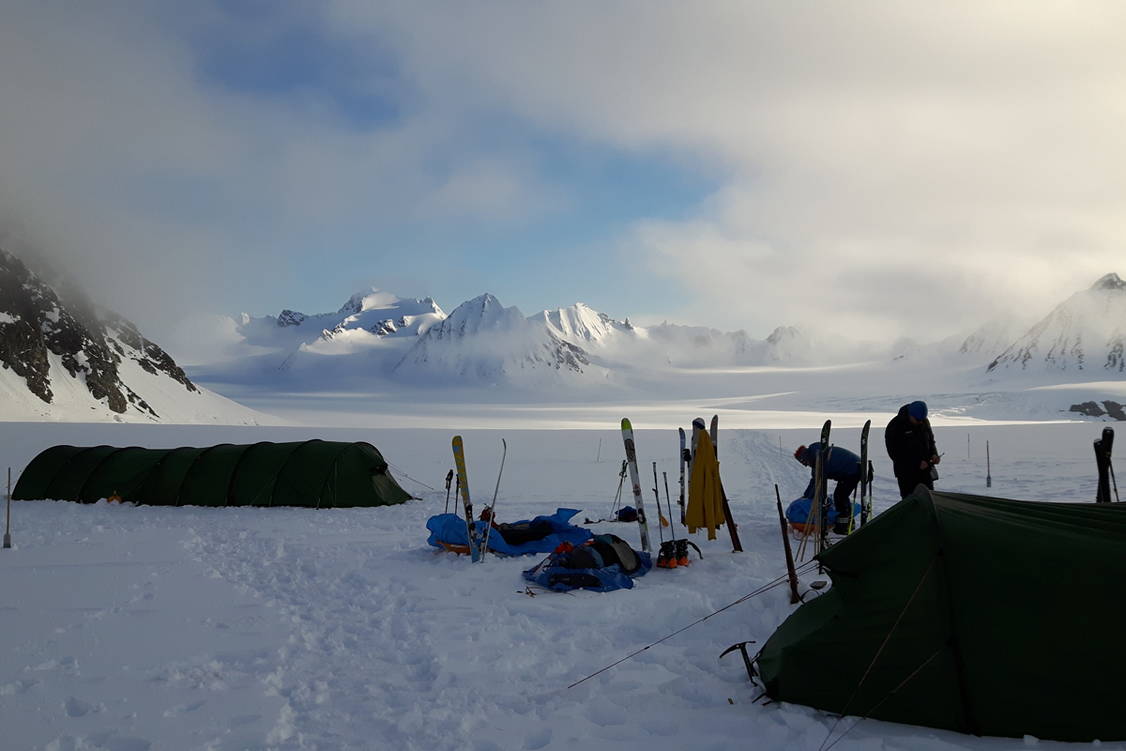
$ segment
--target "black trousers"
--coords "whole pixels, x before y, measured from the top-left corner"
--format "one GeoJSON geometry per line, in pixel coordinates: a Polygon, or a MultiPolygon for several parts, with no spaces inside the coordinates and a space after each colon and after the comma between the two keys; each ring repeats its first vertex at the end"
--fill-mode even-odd
{"type": "Polygon", "coordinates": [[[920,483],[933,491],[934,483],[931,477],[929,468],[925,470],[916,470],[912,472],[907,472],[896,475],[902,500],[912,493],[920,483]]]}
{"type": "Polygon", "coordinates": [[[838,518],[849,519],[851,515],[852,496],[859,483],[860,477],[853,479],[838,480],[833,495],[835,509],[838,514],[838,518]]]}

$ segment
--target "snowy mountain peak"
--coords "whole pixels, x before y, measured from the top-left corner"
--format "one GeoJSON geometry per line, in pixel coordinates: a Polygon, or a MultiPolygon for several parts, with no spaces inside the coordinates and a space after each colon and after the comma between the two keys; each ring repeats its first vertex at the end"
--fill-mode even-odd
{"type": "Polygon", "coordinates": [[[397,374],[417,380],[455,382],[464,385],[472,381],[491,385],[579,376],[590,363],[587,353],[581,348],[557,336],[534,320],[526,319],[516,307],[504,307],[495,296],[486,293],[460,304],[441,323],[431,327],[414,345],[395,368],[397,374]]]}
{"type": "Polygon", "coordinates": [[[765,340],[764,359],[768,362],[802,362],[809,361],[814,353],[814,345],[802,330],[793,326],[777,326],[765,340]]]}
{"type": "Polygon", "coordinates": [[[438,313],[442,312],[433,299],[429,297],[406,300],[388,292],[373,287],[366,290],[353,294],[345,304],[339,309],[338,314],[345,316],[357,315],[367,311],[398,311],[405,303],[409,303],[412,309],[411,314],[416,315],[427,313],[438,313]]]}
{"type": "Polygon", "coordinates": [[[1091,290],[1126,290],[1126,283],[1116,273],[1112,272],[1103,276],[1092,285],[1091,290]]]}
{"type": "Polygon", "coordinates": [[[596,346],[601,348],[623,333],[634,332],[634,328],[627,322],[616,321],[606,314],[599,312],[582,302],[578,302],[570,306],[549,311],[545,310],[533,316],[529,320],[544,327],[555,336],[562,340],[581,347],[596,346]]]}
{"type": "Polygon", "coordinates": [[[460,336],[488,329],[519,329],[524,322],[523,316],[516,307],[505,308],[497,298],[488,292],[460,304],[443,322],[436,336],[460,336]]]}
{"type": "Polygon", "coordinates": [[[254,354],[281,355],[288,369],[293,367],[292,355],[299,352],[326,355],[346,355],[388,346],[393,341],[403,340],[404,349],[410,342],[447,316],[432,298],[401,298],[396,295],[373,287],[352,295],[338,311],[329,313],[307,314],[284,308],[278,316],[255,317],[244,313],[233,321],[235,330],[254,354]]]}
{"type": "MultiPolygon", "coordinates": [[[[276,320],[277,327],[282,328],[293,326],[299,326],[308,318],[305,314],[287,309],[283,309],[280,313],[276,320]]],[[[245,312],[242,316],[245,325],[249,318],[245,312]]]]}
{"type": "Polygon", "coordinates": [[[781,345],[788,341],[794,341],[800,339],[802,335],[800,330],[793,326],[779,326],[768,336],[766,341],[773,346],[781,345]]]}

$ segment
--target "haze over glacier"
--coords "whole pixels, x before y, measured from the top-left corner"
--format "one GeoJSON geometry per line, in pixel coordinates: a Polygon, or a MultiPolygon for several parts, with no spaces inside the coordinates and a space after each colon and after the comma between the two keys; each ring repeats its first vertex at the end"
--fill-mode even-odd
{"type": "Polygon", "coordinates": [[[432,298],[403,298],[379,289],[356,293],[336,312],[308,314],[284,308],[278,315],[229,317],[222,327],[229,332],[222,356],[189,368],[203,381],[252,401],[271,391],[299,399],[335,400],[339,409],[350,393],[361,411],[398,410],[398,403],[454,405],[459,402],[515,403],[590,402],[603,404],[635,400],[725,399],[732,404],[782,410],[888,410],[912,394],[932,394],[936,407],[953,417],[1065,419],[1072,400],[1121,398],[1123,330],[1126,326],[1126,289],[1117,274],[1109,273],[1079,292],[1060,291],[1063,301],[1038,320],[1034,311],[985,321],[971,332],[931,342],[902,339],[880,344],[849,333],[813,336],[795,327],[780,325],[762,339],[741,330],[729,331],[669,323],[644,326],[597,311],[583,303],[527,315],[486,293],[459,304],[449,314],[432,298]]]}

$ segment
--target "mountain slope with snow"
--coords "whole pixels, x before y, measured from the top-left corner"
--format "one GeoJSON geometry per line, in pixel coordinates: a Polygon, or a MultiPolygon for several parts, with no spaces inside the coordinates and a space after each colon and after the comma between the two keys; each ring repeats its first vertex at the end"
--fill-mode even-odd
{"type": "Polygon", "coordinates": [[[294,351],[300,349],[327,355],[348,354],[377,346],[387,338],[410,338],[419,336],[445,318],[445,313],[432,298],[405,299],[377,289],[372,289],[351,296],[340,309],[334,312],[309,315],[285,308],[278,316],[254,317],[244,313],[237,319],[235,330],[244,339],[246,346],[260,351],[294,351]]]}
{"type": "Polygon", "coordinates": [[[136,325],[111,311],[94,305],[78,290],[65,282],[59,284],[61,293],[12,254],[0,249],[0,393],[3,397],[0,420],[203,422],[255,424],[264,416],[194,384],[166,351],[142,335],[136,325]]]}
{"type": "Polygon", "coordinates": [[[1104,375],[1124,372],[1126,361],[1124,350],[1126,343],[1126,283],[1113,272],[1101,278],[1088,289],[1072,295],[998,355],[987,367],[987,372],[997,372],[1005,369],[1036,372],[1055,371],[1082,372],[1104,375]]]}
{"type": "Polygon", "coordinates": [[[616,321],[606,314],[592,309],[584,303],[579,302],[570,306],[549,311],[545,310],[530,317],[530,321],[542,326],[552,335],[558,339],[583,348],[605,349],[612,346],[624,337],[637,337],[638,330],[628,321],[616,321]]]}
{"type": "Polygon", "coordinates": [[[601,369],[592,365],[589,355],[582,348],[560,338],[550,328],[526,319],[516,307],[504,307],[493,295],[487,293],[459,305],[445,320],[427,330],[394,368],[395,375],[416,382],[457,383],[461,385],[498,385],[504,383],[552,380],[574,380],[595,374],[601,369]]]}

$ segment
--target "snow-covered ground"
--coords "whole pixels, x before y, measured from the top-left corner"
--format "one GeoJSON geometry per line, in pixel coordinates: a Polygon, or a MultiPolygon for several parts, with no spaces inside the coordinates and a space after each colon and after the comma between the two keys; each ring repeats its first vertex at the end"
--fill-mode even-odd
{"type": "MultiPolygon", "coordinates": [[[[352,510],[164,508],[37,502],[13,502],[13,550],[0,550],[0,735],[4,749],[152,749],[569,749],[580,745],[629,749],[820,748],[835,719],[807,707],[757,704],[738,655],[717,659],[727,645],[750,638],[762,643],[792,610],[781,587],[742,603],[569,690],[567,685],[735,601],[784,572],[772,484],[779,483],[784,502],[801,492],[808,475],[790,456],[795,445],[816,440],[816,429],[720,430],[721,468],[747,552],[733,555],[724,536],[710,543],[696,535],[705,557],[686,569],[651,571],[630,591],[526,594],[520,572],[538,559],[490,559],[479,565],[426,546],[425,519],[443,510],[442,479],[452,464],[447,429],[371,429],[1,423],[0,462],[17,472],[41,449],[57,443],[168,446],[320,437],[371,441],[383,451],[402,485],[423,499],[392,508],[352,510]]],[[[478,503],[492,495],[503,436],[510,447],[497,505],[501,520],[526,518],[561,506],[582,509],[576,519],[602,517],[610,510],[622,453],[616,418],[607,414],[597,430],[465,430],[470,480],[478,503]]],[[[1092,423],[999,425],[976,423],[937,428],[943,488],[985,492],[985,441],[990,445],[994,494],[1006,497],[1089,501],[1096,492],[1091,444],[1102,425],[1092,423]]],[[[1016,749],[1034,740],[986,739],[865,720],[834,749],[1016,749]]],[[[644,487],[655,459],[676,493],[676,424],[688,425],[692,411],[665,422],[668,406],[635,416],[644,487]]],[[[882,417],[874,430],[877,510],[888,507],[894,492],[881,442],[882,417]]],[[[595,524],[638,544],[636,524],[595,524]]],[[[833,442],[856,448],[858,429],[835,430],[833,442]]]]}
{"type": "MultiPolygon", "coordinates": [[[[81,422],[85,421],[154,422],[159,419],[135,409],[119,414],[110,409],[105,398],[94,399],[83,379],[69,376],[57,355],[51,354],[50,361],[52,403],[45,402],[29,390],[23,377],[6,367],[0,368],[0,422],[33,421],[81,422]]],[[[119,367],[121,375],[166,422],[182,424],[277,424],[282,420],[260,413],[205,388],[191,393],[180,383],[162,375],[155,375],[142,368],[135,360],[123,357],[119,367]]]]}

